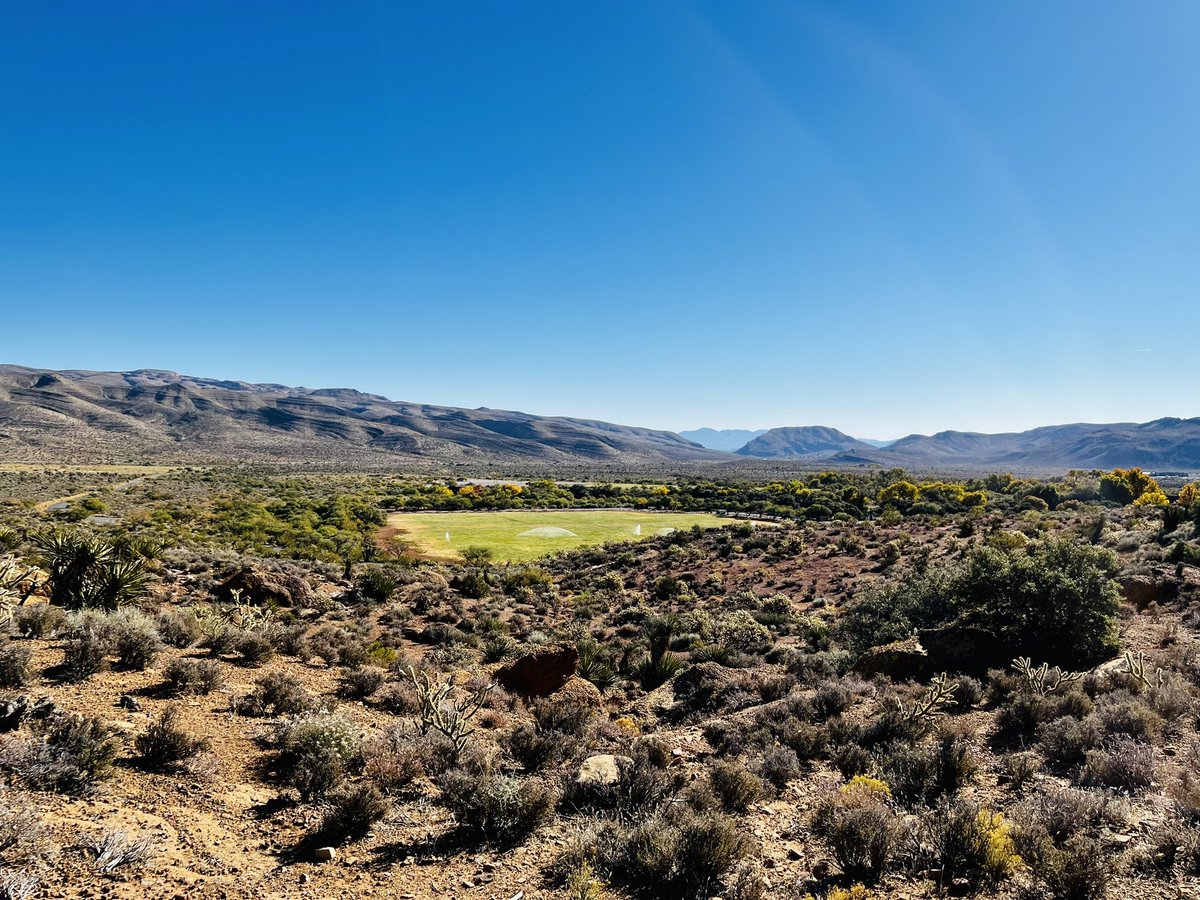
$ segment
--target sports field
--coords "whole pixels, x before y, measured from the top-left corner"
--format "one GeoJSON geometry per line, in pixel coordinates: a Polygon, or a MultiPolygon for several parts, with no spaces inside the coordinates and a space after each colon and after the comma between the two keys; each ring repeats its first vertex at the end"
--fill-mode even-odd
{"type": "Polygon", "coordinates": [[[706,513],[664,513],[621,510],[520,510],[496,512],[449,512],[397,513],[389,516],[389,524],[401,530],[398,537],[414,544],[418,552],[431,557],[454,558],[466,547],[488,547],[497,561],[527,561],[552,552],[608,542],[639,539],[697,526],[716,527],[731,524],[733,520],[706,513]]]}

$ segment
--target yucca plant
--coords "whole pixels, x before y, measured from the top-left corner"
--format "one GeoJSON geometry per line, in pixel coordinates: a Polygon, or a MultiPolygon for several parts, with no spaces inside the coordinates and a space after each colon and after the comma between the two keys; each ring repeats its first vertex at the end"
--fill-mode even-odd
{"type": "Polygon", "coordinates": [[[578,659],[576,670],[578,676],[590,682],[602,691],[610,689],[616,682],[618,677],[616,669],[611,663],[595,641],[588,640],[577,642],[578,659]]]}
{"type": "Polygon", "coordinates": [[[38,562],[50,573],[51,602],[67,608],[100,608],[112,610],[145,595],[150,579],[142,556],[130,556],[116,550],[113,545],[99,538],[82,532],[56,529],[32,535],[38,562]]]}

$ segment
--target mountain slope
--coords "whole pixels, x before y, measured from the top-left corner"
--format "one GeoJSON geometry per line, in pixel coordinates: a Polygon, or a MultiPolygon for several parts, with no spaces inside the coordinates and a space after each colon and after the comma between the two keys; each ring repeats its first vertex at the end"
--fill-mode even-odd
{"type": "Polygon", "coordinates": [[[724,457],[672,433],[595,421],[485,409],[472,410],[400,402],[350,389],[311,389],[199,378],[158,370],[123,372],[55,371],[0,365],[0,449],[8,459],[115,462],[144,458],[180,461],[222,460],[371,461],[382,463],[397,456],[420,456],[449,461],[476,458],[606,461],[718,459],[724,457]]]}
{"type": "Polygon", "coordinates": [[[822,426],[774,428],[755,438],[736,451],[739,455],[770,459],[811,458],[834,455],[840,452],[862,450],[870,451],[875,449],[872,445],[858,440],[835,429],[822,426]]]}
{"type": "MultiPolygon", "coordinates": [[[[948,431],[929,436],[909,435],[882,449],[854,454],[854,461],[868,461],[886,465],[964,465],[999,467],[1105,468],[1139,466],[1146,468],[1200,470],[1200,419],[1164,418],[1145,423],[1075,424],[1043,427],[1017,433],[986,434],[948,431]]],[[[849,454],[841,454],[839,460],[852,461],[849,454]]]]}
{"type": "Polygon", "coordinates": [[[733,452],[737,450],[753,439],[765,433],[766,429],[751,430],[737,429],[714,429],[705,427],[697,429],[678,432],[680,436],[709,449],[733,452]]]}

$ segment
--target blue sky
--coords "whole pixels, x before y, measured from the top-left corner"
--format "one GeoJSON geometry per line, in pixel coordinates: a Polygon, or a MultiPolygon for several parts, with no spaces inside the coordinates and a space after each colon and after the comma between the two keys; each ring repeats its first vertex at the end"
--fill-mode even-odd
{"type": "Polygon", "coordinates": [[[1192,2],[921,3],[645,2],[122,2],[9,4],[0,8],[0,361],[58,368],[167,368],[192,374],[317,386],[351,386],[406,400],[565,414],[671,428],[827,424],[867,438],[946,429],[1003,430],[1053,423],[1200,415],[1195,388],[1200,254],[1200,6],[1192,2]]]}

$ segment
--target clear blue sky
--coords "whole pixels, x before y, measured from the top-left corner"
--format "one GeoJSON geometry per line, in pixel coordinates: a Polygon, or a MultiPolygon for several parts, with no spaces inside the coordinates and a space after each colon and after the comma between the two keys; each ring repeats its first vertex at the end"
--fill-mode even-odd
{"type": "Polygon", "coordinates": [[[407,400],[575,415],[664,427],[826,424],[869,438],[945,429],[1002,430],[1051,423],[1200,415],[1196,389],[1200,262],[1200,4],[1189,2],[830,3],[516,0],[512,2],[8,2],[0,11],[0,361],[58,368],[167,368],[192,374],[317,386],[351,386],[407,400]]]}

